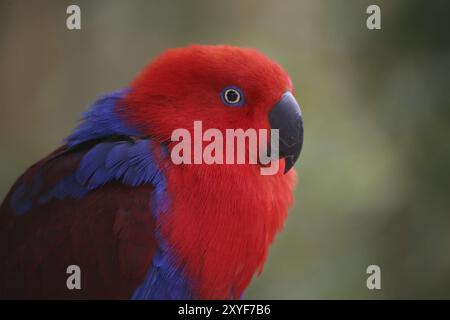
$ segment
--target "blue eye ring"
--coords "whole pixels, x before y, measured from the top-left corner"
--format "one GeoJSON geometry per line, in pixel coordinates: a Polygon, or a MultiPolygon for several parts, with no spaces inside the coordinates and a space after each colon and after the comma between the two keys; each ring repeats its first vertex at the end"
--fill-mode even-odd
{"type": "Polygon", "coordinates": [[[241,89],[235,86],[228,86],[222,90],[221,95],[222,102],[227,106],[236,107],[240,107],[244,105],[244,97],[243,93],[241,89]]]}

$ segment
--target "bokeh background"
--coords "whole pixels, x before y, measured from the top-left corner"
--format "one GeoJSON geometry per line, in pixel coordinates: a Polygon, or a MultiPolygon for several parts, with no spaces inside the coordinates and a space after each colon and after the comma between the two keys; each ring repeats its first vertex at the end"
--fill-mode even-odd
{"type": "Polygon", "coordinates": [[[207,1],[119,1],[50,1],[0,0],[0,198],[4,196],[19,174],[34,162],[53,150],[76,124],[80,114],[99,95],[125,86],[150,59],[167,48],[184,46],[191,43],[226,44],[257,48],[276,60],[291,74],[305,117],[305,146],[297,168],[300,178],[296,193],[296,206],[291,211],[284,232],[277,237],[262,275],[256,279],[246,293],[246,298],[304,299],[321,298],[450,298],[450,69],[450,1],[336,1],[332,0],[286,1],[247,0],[207,1]],[[82,11],[82,31],[67,31],[65,24],[68,4],[78,4],[82,11]],[[381,6],[382,30],[371,31],[366,28],[366,9],[371,3],[381,6]],[[366,267],[372,264],[380,265],[382,273],[382,289],[370,291],[366,286],[366,267]]]}

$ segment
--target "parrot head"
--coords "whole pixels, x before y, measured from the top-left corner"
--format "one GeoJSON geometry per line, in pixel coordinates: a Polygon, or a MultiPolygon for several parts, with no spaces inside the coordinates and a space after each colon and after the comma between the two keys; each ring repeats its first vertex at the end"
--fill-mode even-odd
{"type": "Polygon", "coordinates": [[[185,128],[192,132],[194,121],[202,120],[203,129],[214,128],[223,131],[227,129],[279,129],[279,157],[285,159],[285,173],[291,168],[299,156],[303,142],[303,127],[301,110],[293,94],[292,83],[287,73],[276,63],[254,49],[246,49],[230,46],[209,46],[193,45],[188,47],[167,50],[148,65],[131,84],[131,90],[126,99],[128,121],[130,121],[144,133],[165,142],[170,142],[171,133],[178,128],[185,128]]]}

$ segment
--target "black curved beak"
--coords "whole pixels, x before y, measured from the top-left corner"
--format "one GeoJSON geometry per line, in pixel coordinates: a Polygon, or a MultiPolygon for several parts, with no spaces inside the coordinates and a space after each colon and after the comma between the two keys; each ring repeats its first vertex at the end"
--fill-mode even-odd
{"type": "Polygon", "coordinates": [[[299,157],[303,143],[303,124],[302,113],[299,105],[290,91],[284,93],[281,99],[272,109],[269,114],[269,121],[272,129],[279,129],[279,158],[285,158],[285,169],[284,173],[288,172],[293,166],[299,157]]]}

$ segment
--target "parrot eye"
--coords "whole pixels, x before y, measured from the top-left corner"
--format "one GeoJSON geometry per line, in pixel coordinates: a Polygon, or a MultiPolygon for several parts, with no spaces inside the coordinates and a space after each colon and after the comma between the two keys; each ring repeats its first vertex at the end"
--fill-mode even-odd
{"type": "Polygon", "coordinates": [[[221,96],[223,103],[226,105],[234,107],[239,107],[243,105],[244,103],[243,93],[242,92],[239,88],[235,87],[227,87],[222,91],[221,96]]]}

